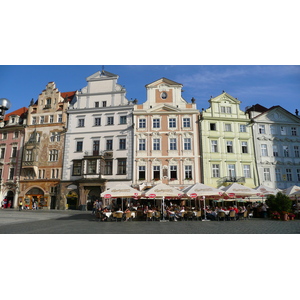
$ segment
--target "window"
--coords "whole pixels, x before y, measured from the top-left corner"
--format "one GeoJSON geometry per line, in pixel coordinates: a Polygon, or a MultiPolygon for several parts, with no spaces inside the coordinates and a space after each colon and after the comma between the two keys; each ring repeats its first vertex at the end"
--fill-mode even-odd
{"type": "Polygon", "coordinates": [[[190,118],[183,118],[183,127],[186,128],[190,128],[191,126],[191,122],[190,118]]]}
{"type": "Polygon", "coordinates": [[[240,124],[240,132],[246,132],[246,125],[242,124],[240,124]]]}
{"type": "Polygon", "coordinates": [[[227,141],[226,144],[227,149],[227,153],[233,153],[233,142],[231,141],[227,141]]]}
{"type": "Polygon", "coordinates": [[[228,167],[228,176],[232,178],[235,178],[236,176],[235,165],[233,164],[229,164],[228,167]]]}
{"type": "Polygon", "coordinates": [[[273,145],[273,155],[274,157],[278,157],[279,156],[278,149],[277,145],[273,145]]]}
{"type": "Polygon", "coordinates": [[[153,139],[153,150],[160,150],[160,139],[155,139],[157,138],[153,139]]]}
{"type": "Polygon", "coordinates": [[[169,128],[176,128],[176,118],[170,118],[169,121],[169,128]]]}
{"type": "Polygon", "coordinates": [[[39,169],[38,176],[39,179],[44,179],[45,177],[45,170],[43,170],[39,169]]]}
{"type": "Polygon", "coordinates": [[[283,146],[283,149],[284,157],[289,157],[289,150],[288,146],[283,146]]]}
{"type": "Polygon", "coordinates": [[[13,137],[15,139],[19,137],[19,132],[17,131],[15,131],[13,137]]]}
{"type": "Polygon", "coordinates": [[[264,181],[271,181],[270,170],[270,168],[264,168],[263,171],[264,181]]]}
{"type": "Polygon", "coordinates": [[[139,151],[145,151],[146,149],[146,139],[139,139],[139,151]]]}
{"type": "Polygon", "coordinates": [[[99,101],[95,102],[95,108],[99,108],[99,102],[97,102],[99,101]]]}
{"type": "Polygon", "coordinates": [[[214,131],[218,130],[216,128],[216,123],[210,123],[210,130],[214,131]]]}
{"type": "Polygon", "coordinates": [[[146,176],[146,167],[144,166],[139,166],[139,173],[138,171],[139,180],[145,180],[146,176]]]}
{"type": "Polygon", "coordinates": [[[49,123],[53,123],[54,121],[54,117],[55,116],[51,115],[49,117],[49,123]]]}
{"type": "Polygon", "coordinates": [[[212,177],[217,178],[221,177],[220,176],[220,165],[218,164],[212,164],[212,177]]]}
{"type": "Polygon", "coordinates": [[[175,138],[170,138],[169,149],[172,150],[177,150],[177,139],[175,138]]]}
{"type": "Polygon", "coordinates": [[[114,125],[114,117],[113,116],[109,116],[108,118],[107,116],[107,125],[114,125]]]}
{"type": "Polygon", "coordinates": [[[191,138],[184,138],[184,150],[191,150],[191,138]]]}
{"type": "Polygon", "coordinates": [[[299,146],[294,146],[294,154],[296,158],[299,158],[300,157],[299,146]]]}
{"type": "Polygon", "coordinates": [[[185,172],[184,176],[185,174],[185,179],[192,179],[192,165],[185,165],[184,172],[185,172]]]}
{"type": "Polygon", "coordinates": [[[225,113],[230,114],[232,113],[232,111],[231,107],[226,107],[222,106],[221,109],[221,113],[225,113]]]}
{"type": "Polygon", "coordinates": [[[17,147],[13,147],[12,150],[12,154],[10,155],[14,158],[17,157],[17,147]]]}
{"type": "Polygon", "coordinates": [[[300,169],[297,169],[297,181],[300,182],[300,169]]]}
{"type": "Polygon", "coordinates": [[[286,127],[282,126],[280,126],[280,131],[281,135],[286,135],[287,134],[286,131],[286,127]]]}
{"type": "Polygon", "coordinates": [[[51,175],[52,177],[50,178],[58,178],[59,172],[59,170],[57,169],[52,169],[51,175]]]}
{"type": "Polygon", "coordinates": [[[272,135],[275,135],[276,133],[276,126],[274,125],[270,125],[270,131],[272,135]]]}
{"type": "Polygon", "coordinates": [[[54,142],[55,140],[55,132],[51,132],[50,141],[50,142],[54,142]]]}
{"type": "Polygon", "coordinates": [[[258,128],[259,134],[265,134],[266,133],[265,129],[265,125],[259,125],[258,128]]]}
{"type": "Polygon", "coordinates": [[[251,178],[250,165],[243,165],[244,177],[247,178],[251,178]]]}
{"type": "Polygon", "coordinates": [[[227,132],[231,132],[232,131],[231,126],[231,124],[225,124],[225,131],[227,132]]]}
{"type": "Polygon", "coordinates": [[[153,166],[153,179],[158,180],[160,179],[160,166],[153,166]]]}
{"type": "Polygon", "coordinates": [[[78,119],[78,127],[84,127],[85,125],[85,119],[78,119]]]}
{"type": "Polygon", "coordinates": [[[77,141],[76,144],[76,152],[82,152],[83,150],[83,141],[77,141]]]}
{"type": "Polygon", "coordinates": [[[297,128],[295,127],[291,127],[291,135],[293,136],[297,136],[297,128]]]}
{"type": "Polygon", "coordinates": [[[3,132],[2,137],[3,140],[6,140],[7,138],[7,132],[3,132]]]}
{"type": "Polygon", "coordinates": [[[0,179],[2,179],[2,175],[3,169],[1,167],[0,172],[0,179]]]}
{"type": "MultiPolygon", "coordinates": [[[[27,149],[25,152],[25,161],[33,161],[33,151],[31,149],[27,149]]],[[[2,155],[2,152],[1,153],[2,155]]]]}
{"type": "Polygon", "coordinates": [[[241,142],[242,152],[243,153],[248,153],[248,143],[244,141],[245,142],[241,142]]]}
{"type": "Polygon", "coordinates": [[[127,116],[120,116],[120,124],[127,124],[127,116]]]}
{"type": "Polygon", "coordinates": [[[47,98],[46,101],[46,105],[47,107],[51,107],[51,98],[47,98]]]}
{"type": "Polygon", "coordinates": [[[126,169],[127,159],[125,158],[118,158],[118,175],[126,175],[126,169]]]}
{"type": "Polygon", "coordinates": [[[107,101],[102,101],[102,107],[106,107],[107,105],[107,101]]]}
{"type": "Polygon", "coordinates": [[[287,168],[286,171],[286,177],[287,181],[292,181],[292,170],[289,168],[287,168]]]}
{"type": "Polygon", "coordinates": [[[32,125],[35,125],[37,122],[37,118],[36,117],[32,117],[32,125]]]}
{"type": "Polygon", "coordinates": [[[58,159],[58,150],[57,150],[53,149],[55,150],[50,150],[49,153],[49,161],[57,161],[58,159]]]}
{"type": "Polygon", "coordinates": [[[113,140],[111,139],[107,139],[106,142],[106,150],[109,151],[113,150],[113,140]]]}
{"type": "Polygon", "coordinates": [[[177,166],[173,165],[171,165],[170,168],[170,180],[177,180],[177,166]]]}
{"type": "Polygon", "coordinates": [[[113,173],[113,160],[105,160],[104,174],[107,175],[112,175],[113,173]]]}
{"type": "Polygon", "coordinates": [[[153,119],[153,128],[160,128],[160,119],[159,119],[155,118],[157,119],[153,119]]]}
{"type": "Polygon", "coordinates": [[[211,152],[218,152],[218,141],[216,140],[212,140],[211,143],[211,152]]]}
{"type": "Polygon", "coordinates": [[[124,138],[120,139],[119,140],[119,149],[122,150],[126,150],[126,139],[122,139],[124,138]]]}
{"type": "Polygon", "coordinates": [[[75,176],[79,176],[81,175],[82,163],[80,160],[76,160],[74,161],[73,162],[73,168],[72,175],[75,176]]]}
{"type": "Polygon", "coordinates": [[[139,128],[146,128],[146,119],[139,119],[139,128]]]}
{"type": "Polygon", "coordinates": [[[40,118],[40,124],[44,124],[45,118],[46,117],[42,116],[40,118]]]}
{"type": "Polygon", "coordinates": [[[4,159],[5,153],[5,148],[1,148],[0,153],[0,158],[3,159],[4,159]]]}
{"type": "Polygon", "coordinates": [[[96,174],[96,170],[97,160],[95,159],[90,159],[88,160],[87,161],[87,174],[96,174]]]}
{"type": "Polygon", "coordinates": [[[100,141],[98,140],[93,140],[93,155],[98,156],[99,154],[100,145],[100,141]]]}
{"type": "Polygon", "coordinates": [[[281,169],[277,168],[275,168],[276,181],[279,182],[277,181],[281,181],[281,169]]]}
{"type": "Polygon", "coordinates": [[[100,117],[96,117],[94,120],[94,126],[101,126],[101,118],[100,117]]]}
{"type": "MultiPolygon", "coordinates": [[[[62,114],[58,114],[58,123],[62,123],[62,114]]],[[[83,121],[83,125],[84,127],[84,123],[83,121]]]]}
{"type": "Polygon", "coordinates": [[[9,171],[9,180],[13,180],[14,178],[14,171],[15,169],[14,168],[10,168],[9,171]]]}
{"type": "Polygon", "coordinates": [[[267,145],[268,144],[261,144],[261,156],[268,156],[267,145]]]}

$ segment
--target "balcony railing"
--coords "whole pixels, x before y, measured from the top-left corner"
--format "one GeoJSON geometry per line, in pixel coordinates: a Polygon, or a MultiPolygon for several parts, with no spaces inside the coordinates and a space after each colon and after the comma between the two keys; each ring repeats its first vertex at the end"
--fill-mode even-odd
{"type": "Polygon", "coordinates": [[[237,182],[245,183],[245,177],[233,177],[227,176],[229,177],[224,177],[223,180],[223,182],[227,182],[236,183],[234,182],[239,183],[237,182]]]}

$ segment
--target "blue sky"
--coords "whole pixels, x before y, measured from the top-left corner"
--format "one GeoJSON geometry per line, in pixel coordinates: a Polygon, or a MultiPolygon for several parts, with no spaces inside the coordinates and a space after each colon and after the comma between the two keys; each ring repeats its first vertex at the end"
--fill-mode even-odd
{"type": "MultiPolygon", "coordinates": [[[[300,111],[300,66],[286,65],[223,65],[219,66],[215,65],[104,65],[105,70],[119,75],[118,83],[125,86],[127,90],[127,99],[137,98],[140,104],[146,100],[146,92],[145,85],[163,77],[176,81],[183,84],[183,98],[188,101],[193,97],[197,100],[198,109],[210,107],[208,101],[211,96],[215,97],[225,91],[242,102],[241,106],[243,110],[248,106],[258,103],[267,107],[279,105],[293,113],[297,107],[300,111]]],[[[78,90],[86,86],[86,77],[87,77],[102,69],[102,65],[4,65],[0,65],[0,97],[9,99],[13,104],[9,112],[24,106],[28,106],[32,98],[36,100],[48,82],[54,81],[58,89],[63,92],[78,90]]]]}

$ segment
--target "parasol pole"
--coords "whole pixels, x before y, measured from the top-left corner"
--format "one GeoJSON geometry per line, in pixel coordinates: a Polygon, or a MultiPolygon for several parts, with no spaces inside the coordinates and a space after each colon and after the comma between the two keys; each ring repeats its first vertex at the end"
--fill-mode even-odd
{"type": "Polygon", "coordinates": [[[164,206],[165,208],[164,204],[165,196],[162,196],[162,220],[161,218],[160,222],[167,222],[170,220],[165,220],[164,213],[164,206]]]}
{"type": "Polygon", "coordinates": [[[204,219],[201,221],[209,221],[211,220],[207,219],[206,215],[205,202],[205,196],[203,196],[204,212],[204,219]]]}

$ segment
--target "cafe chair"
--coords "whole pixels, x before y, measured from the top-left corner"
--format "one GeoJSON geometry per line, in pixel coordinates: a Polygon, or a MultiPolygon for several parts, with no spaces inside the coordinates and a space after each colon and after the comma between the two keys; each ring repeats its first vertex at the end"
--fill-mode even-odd
{"type": "Polygon", "coordinates": [[[130,211],[131,212],[126,212],[125,216],[127,221],[128,218],[128,221],[132,221],[133,217],[132,216],[132,212],[130,211]]]}
{"type": "Polygon", "coordinates": [[[236,221],[236,212],[233,210],[229,212],[229,220],[233,220],[232,219],[236,221]]]}
{"type": "Polygon", "coordinates": [[[123,220],[123,213],[121,212],[116,212],[115,214],[115,218],[117,222],[118,220],[121,221],[123,220]]]}
{"type": "Polygon", "coordinates": [[[161,212],[157,211],[156,211],[154,215],[154,219],[157,221],[159,221],[161,217],[161,212]]]}
{"type": "Polygon", "coordinates": [[[219,211],[217,216],[217,220],[220,221],[220,219],[223,219],[225,222],[226,216],[225,212],[221,211],[219,211]]]}
{"type": "Polygon", "coordinates": [[[248,215],[249,220],[251,218],[253,218],[253,211],[250,211],[248,215]]]}
{"type": "Polygon", "coordinates": [[[246,210],[243,215],[244,220],[247,220],[248,218],[248,214],[247,210],[246,210]]]}
{"type": "Polygon", "coordinates": [[[202,214],[201,210],[199,210],[196,212],[196,216],[193,216],[197,219],[195,220],[202,220],[202,214]]]}
{"type": "Polygon", "coordinates": [[[147,212],[146,216],[146,220],[149,221],[149,220],[152,221],[153,219],[153,212],[147,212]]]}
{"type": "Polygon", "coordinates": [[[193,220],[194,214],[192,211],[188,211],[186,214],[186,219],[189,220],[193,220]]]}

